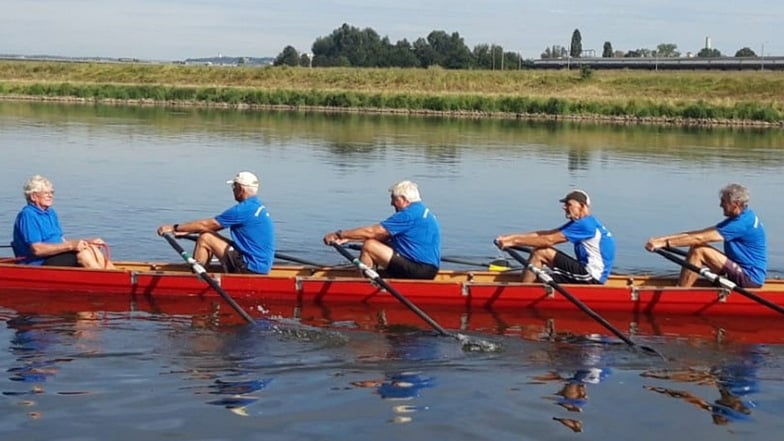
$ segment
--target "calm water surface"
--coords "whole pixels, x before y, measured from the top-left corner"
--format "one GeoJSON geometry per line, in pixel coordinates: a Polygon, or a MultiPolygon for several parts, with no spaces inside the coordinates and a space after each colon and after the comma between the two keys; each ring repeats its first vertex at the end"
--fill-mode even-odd
{"type": "MultiPolygon", "coordinates": [[[[98,306],[83,314],[33,313],[0,301],[2,365],[0,431],[4,439],[363,439],[663,439],[780,439],[784,401],[782,344],[759,345],[752,340],[676,337],[643,329],[634,338],[664,353],[666,360],[641,355],[614,344],[588,342],[557,334],[529,336],[512,326],[488,328],[484,336],[504,347],[500,353],[465,353],[454,341],[411,329],[368,332],[349,320],[331,320],[327,310],[314,328],[304,320],[281,319],[244,328],[212,322],[207,318],[140,311],[108,312],[98,306]]],[[[784,214],[778,195],[783,182],[784,136],[778,131],[637,128],[347,115],[251,113],[221,111],[91,107],[0,103],[0,223],[9,242],[14,215],[24,203],[20,188],[28,176],[38,172],[53,179],[57,192],[56,206],[68,236],[103,236],[115,259],[176,259],[176,255],[154,232],[158,225],[215,215],[233,202],[225,181],[243,168],[257,172],[262,178],[262,197],[276,219],[280,249],[328,264],[342,260],[319,240],[326,231],[375,222],[389,215],[387,186],[405,177],[419,182],[426,203],[439,215],[444,231],[444,254],[481,260],[497,255],[490,242],[498,233],[552,227],[564,221],[558,200],[571,187],[590,191],[595,212],[618,237],[618,271],[675,272],[671,264],[641,248],[648,236],[709,225],[721,219],[717,190],[733,180],[751,188],[753,206],[768,227],[771,273],[784,272],[784,241],[778,221],[784,214]]],[[[784,326],[773,320],[764,327],[784,326]]]]}

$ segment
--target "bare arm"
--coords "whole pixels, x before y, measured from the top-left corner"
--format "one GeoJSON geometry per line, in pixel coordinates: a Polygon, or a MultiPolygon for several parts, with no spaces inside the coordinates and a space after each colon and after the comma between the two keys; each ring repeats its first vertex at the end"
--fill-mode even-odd
{"type": "Polygon", "coordinates": [[[80,251],[88,247],[88,243],[83,240],[66,240],[60,243],[51,243],[37,242],[30,245],[30,250],[33,256],[38,257],[46,257],[66,252],[76,251],[80,251]]]}
{"type": "Polygon", "coordinates": [[[166,233],[170,233],[174,232],[179,233],[194,233],[215,232],[220,230],[223,228],[219,222],[214,218],[196,220],[180,224],[164,225],[160,226],[157,231],[159,235],[166,233]],[[176,225],[176,232],[175,229],[175,225],[176,225]]]}
{"type": "Polygon", "coordinates": [[[543,230],[525,233],[502,235],[497,237],[496,241],[501,248],[505,248],[515,246],[527,246],[539,248],[544,247],[550,247],[560,243],[566,242],[566,238],[560,230],[556,229],[550,230],[543,230]]]}
{"type": "Polygon", "coordinates": [[[389,232],[380,224],[372,224],[374,225],[363,226],[345,230],[340,230],[326,234],[323,239],[324,243],[328,245],[334,242],[341,244],[350,241],[362,241],[370,239],[374,239],[386,242],[390,237],[389,232]]]}
{"type": "Polygon", "coordinates": [[[724,241],[724,239],[714,225],[703,229],[650,238],[644,247],[650,251],[668,246],[675,247],[681,247],[707,244],[707,243],[724,241]]]}

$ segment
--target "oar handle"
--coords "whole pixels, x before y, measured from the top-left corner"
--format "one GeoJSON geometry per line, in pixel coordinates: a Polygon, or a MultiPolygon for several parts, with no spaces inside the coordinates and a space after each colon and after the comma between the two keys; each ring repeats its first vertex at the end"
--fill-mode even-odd
{"type": "Polygon", "coordinates": [[[162,235],[175,251],[182,257],[184,261],[190,264],[197,276],[206,282],[241,316],[249,323],[255,322],[252,317],[238,304],[234,300],[218,283],[218,282],[209,275],[204,267],[186,252],[171,233],[163,233],[162,235]]]}

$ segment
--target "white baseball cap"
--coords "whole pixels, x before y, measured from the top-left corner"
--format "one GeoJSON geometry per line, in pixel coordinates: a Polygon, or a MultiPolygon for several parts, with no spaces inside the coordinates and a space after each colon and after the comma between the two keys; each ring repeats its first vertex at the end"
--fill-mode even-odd
{"type": "Polygon", "coordinates": [[[226,183],[231,185],[236,183],[240,185],[253,188],[258,189],[259,185],[259,181],[258,177],[254,174],[250,172],[246,171],[241,171],[231,180],[226,181],[226,183]]]}

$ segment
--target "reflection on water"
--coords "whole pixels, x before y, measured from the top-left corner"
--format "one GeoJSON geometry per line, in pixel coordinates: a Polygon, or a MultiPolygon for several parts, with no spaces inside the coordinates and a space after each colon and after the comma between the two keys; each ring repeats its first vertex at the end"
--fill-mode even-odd
{"type": "Polygon", "coordinates": [[[21,315],[9,312],[0,315],[8,328],[0,330],[9,350],[0,352],[0,365],[7,372],[1,388],[7,409],[0,416],[0,433],[17,440],[36,432],[79,434],[88,426],[101,439],[256,439],[260,427],[272,438],[316,439],[318,434],[350,440],[446,437],[450,439],[518,439],[521,433],[533,439],[554,440],[575,429],[594,439],[605,439],[606,430],[623,439],[641,435],[640,427],[657,426],[657,436],[678,439],[685,423],[696,439],[703,439],[717,423],[732,428],[745,421],[744,432],[754,439],[772,439],[781,427],[779,411],[782,407],[782,346],[734,345],[708,340],[657,337],[656,345],[670,360],[638,355],[624,346],[567,336],[529,342],[514,334],[504,338],[505,352],[488,354],[464,353],[455,340],[410,330],[386,333],[366,332],[356,328],[321,329],[282,320],[255,326],[217,325],[182,315],[154,315],[142,312],[87,315],[21,315]],[[700,422],[684,409],[710,416],[700,422]]]}
{"type": "MultiPolygon", "coordinates": [[[[45,417],[45,413],[37,408],[37,402],[43,394],[50,393],[46,386],[60,371],[62,365],[73,361],[75,357],[94,356],[99,355],[101,351],[98,342],[100,315],[92,312],[85,312],[61,318],[38,317],[34,315],[16,315],[5,319],[7,327],[14,331],[10,343],[10,353],[16,358],[11,366],[6,369],[9,380],[19,384],[15,387],[3,388],[2,395],[15,398],[17,406],[28,409],[26,414],[30,419],[37,420],[45,417]],[[72,355],[60,355],[63,346],[67,347],[72,355]]],[[[78,396],[91,393],[85,390],[57,390],[53,393],[64,396],[78,396]]]]}
{"type": "MultiPolygon", "coordinates": [[[[570,413],[582,413],[589,399],[589,386],[597,385],[608,378],[612,374],[613,354],[610,343],[597,336],[591,336],[579,339],[569,338],[573,343],[567,346],[563,343],[556,343],[547,353],[552,364],[559,369],[531,378],[534,383],[561,383],[560,389],[550,396],[544,397],[570,413]]],[[[576,417],[555,415],[551,418],[575,432],[582,432],[585,428],[582,419],[576,417]]]]}
{"type": "Polygon", "coordinates": [[[739,355],[738,359],[706,370],[689,369],[684,371],[646,372],[640,375],[647,378],[664,379],[685,383],[692,383],[702,386],[711,386],[717,389],[719,397],[712,402],[688,391],[680,390],[659,386],[645,385],[644,389],[684,401],[710,414],[712,422],[717,425],[725,425],[736,422],[751,422],[752,409],[756,408],[757,404],[753,399],[753,395],[760,391],[757,371],[769,351],[763,346],[753,346],[745,349],[739,355]]]}
{"type": "MultiPolygon", "coordinates": [[[[435,386],[434,378],[422,375],[420,372],[397,372],[388,374],[382,379],[355,381],[350,384],[353,386],[363,388],[373,388],[375,393],[383,400],[396,401],[404,401],[413,400],[419,397],[422,389],[430,388],[435,386]]],[[[393,413],[395,414],[391,421],[395,423],[409,423],[413,421],[413,414],[417,412],[429,410],[427,405],[403,404],[395,404],[392,408],[393,413]]]]}

